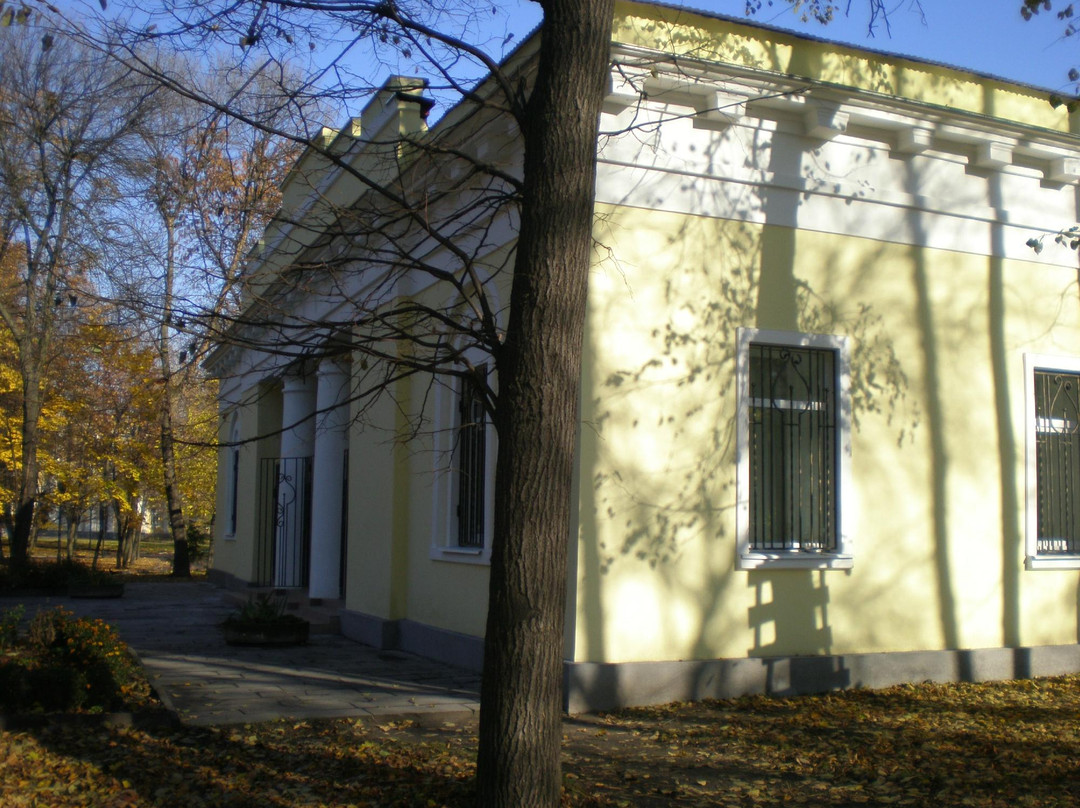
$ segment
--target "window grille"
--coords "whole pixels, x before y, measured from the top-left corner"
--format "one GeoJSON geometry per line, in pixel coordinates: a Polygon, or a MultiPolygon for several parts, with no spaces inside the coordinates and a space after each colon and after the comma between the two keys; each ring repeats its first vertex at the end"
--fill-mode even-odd
{"type": "Polygon", "coordinates": [[[838,541],[837,518],[837,435],[836,354],[834,350],[767,345],[751,343],[749,347],[749,378],[750,548],[759,551],[836,552],[838,541]]]}
{"type": "Polygon", "coordinates": [[[231,536],[236,534],[238,511],[238,492],[240,461],[240,454],[239,449],[233,447],[230,451],[229,489],[229,500],[227,534],[231,536]]]}
{"type": "MultiPolygon", "coordinates": [[[[485,543],[486,494],[485,489],[486,463],[486,413],[480,390],[469,380],[463,380],[459,404],[459,427],[457,437],[457,538],[459,547],[483,548],[485,543]]],[[[481,365],[478,375],[482,379],[486,378],[487,368],[481,365]]]]}
{"type": "Polygon", "coordinates": [[[348,530],[350,489],[349,484],[349,447],[346,446],[343,453],[342,464],[341,513],[340,527],[339,586],[339,597],[344,601],[346,594],[348,559],[348,546],[349,534],[348,530]]]}
{"type": "Polygon", "coordinates": [[[1036,414],[1037,553],[1042,554],[1075,554],[1078,550],[1078,515],[1080,511],[1080,492],[1077,488],[1080,477],[1080,410],[1080,375],[1053,371],[1036,371],[1034,375],[1036,414]]]}

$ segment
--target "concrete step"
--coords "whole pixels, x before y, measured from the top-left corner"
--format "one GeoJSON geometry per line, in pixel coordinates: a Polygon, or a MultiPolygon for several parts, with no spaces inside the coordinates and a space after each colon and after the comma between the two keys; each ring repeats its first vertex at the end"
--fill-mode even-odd
{"type": "Polygon", "coordinates": [[[341,633],[340,613],[344,604],[339,600],[310,600],[306,604],[300,604],[295,614],[310,622],[310,633],[315,634],[324,634],[337,635],[341,633]]]}

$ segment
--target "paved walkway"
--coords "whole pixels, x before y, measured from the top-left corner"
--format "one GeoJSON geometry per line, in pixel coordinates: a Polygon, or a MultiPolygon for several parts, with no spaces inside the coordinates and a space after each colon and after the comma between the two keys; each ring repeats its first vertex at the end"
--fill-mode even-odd
{"type": "Polygon", "coordinates": [[[334,717],[416,718],[422,721],[461,720],[477,715],[479,707],[479,675],[398,651],[380,651],[335,635],[313,635],[307,646],[281,649],[239,648],[226,645],[217,626],[234,607],[223,592],[207,582],[169,582],[161,583],[127,583],[124,598],[112,600],[81,600],[64,597],[0,599],[0,609],[21,601],[29,613],[60,604],[76,613],[101,618],[112,625],[140,658],[162,702],[188,725],[221,725],[271,720],[334,717]]]}

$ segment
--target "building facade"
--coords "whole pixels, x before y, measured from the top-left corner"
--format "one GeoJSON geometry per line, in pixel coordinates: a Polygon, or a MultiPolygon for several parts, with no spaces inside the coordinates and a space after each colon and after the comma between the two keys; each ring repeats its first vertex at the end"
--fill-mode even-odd
{"type": "MultiPolygon", "coordinates": [[[[620,2],[613,25],[612,69],[597,151],[596,250],[589,291],[567,612],[566,703],[570,711],[759,691],[784,693],[905,681],[1004,678],[1080,670],[1080,494],[1080,294],[1076,253],[1053,236],[1076,221],[1080,147],[1074,121],[1037,91],[986,77],[664,7],[620,2]]],[[[422,373],[383,376],[380,396],[367,395],[382,358],[409,359],[400,345],[376,350],[348,327],[351,310],[445,297],[432,273],[401,273],[387,296],[370,293],[402,261],[372,262],[379,247],[330,237],[343,205],[355,210],[389,171],[407,189],[426,191],[453,238],[394,237],[394,245],[453,275],[452,253],[466,245],[496,321],[507,299],[514,235],[513,208],[475,206],[483,190],[460,163],[512,176],[521,166],[516,130],[495,112],[456,108],[428,130],[423,87],[395,78],[354,123],[320,143],[338,162],[306,154],[285,189],[285,211],[251,261],[249,310],[272,311],[280,327],[222,344],[208,364],[221,380],[221,439],[215,573],[222,582],[306,589],[311,598],[343,600],[343,632],[366,642],[478,667],[485,619],[496,435],[469,378],[493,371],[481,352],[462,344],[456,374],[434,381],[422,373]],[[274,298],[284,276],[317,254],[320,268],[274,298]],[[416,157],[420,143],[454,144],[416,157]]],[[[528,42],[506,64],[526,76],[536,43],[528,42]]]]}

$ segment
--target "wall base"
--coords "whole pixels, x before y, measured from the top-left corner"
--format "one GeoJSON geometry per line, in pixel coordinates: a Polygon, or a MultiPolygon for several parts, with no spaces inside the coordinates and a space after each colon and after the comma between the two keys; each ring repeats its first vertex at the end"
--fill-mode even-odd
{"type": "Polygon", "coordinates": [[[340,614],[341,632],[346,637],[380,649],[392,649],[405,651],[470,670],[481,671],[483,666],[483,639],[437,628],[407,619],[391,620],[344,609],[340,614]]]}
{"type": "Polygon", "coordinates": [[[922,651],[820,656],[657,662],[599,663],[564,663],[564,707],[570,714],[708,698],[731,698],[749,694],[766,694],[784,696],[859,687],[880,688],[908,682],[972,682],[1029,678],[1080,672],[1080,645],[1001,648],[948,651],[922,651]]]}
{"type": "Polygon", "coordinates": [[[253,585],[233,574],[222,570],[212,568],[207,571],[207,580],[211,583],[220,588],[232,591],[241,591],[252,587],[253,585]]]}
{"type": "MultiPolygon", "coordinates": [[[[732,698],[753,694],[785,696],[854,688],[883,688],[902,683],[994,681],[1080,673],[1080,645],[877,653],[820,656],[612,663],[564,662],[564,709],[571,714],[712,698],[732,698]]],[[[350,638],[381,649],[398,649],[479,672],[483,666],[483,640],[408,620],[389,620],[353,611],[341,612],[341,633],[350,638]]]]}

